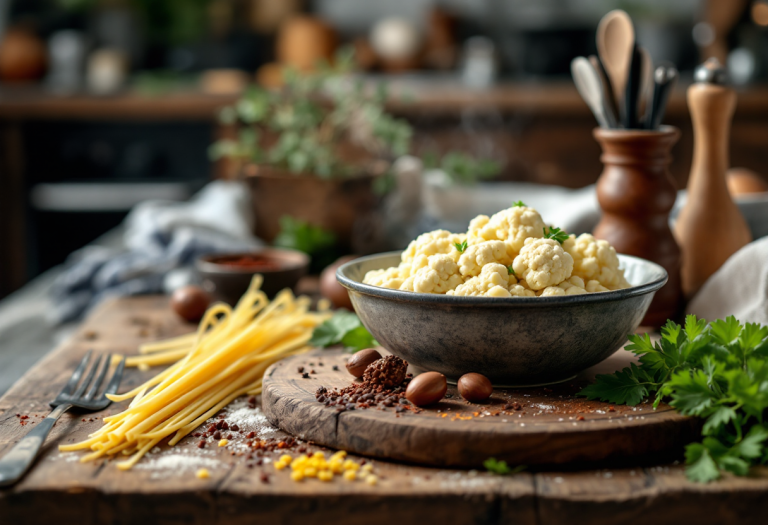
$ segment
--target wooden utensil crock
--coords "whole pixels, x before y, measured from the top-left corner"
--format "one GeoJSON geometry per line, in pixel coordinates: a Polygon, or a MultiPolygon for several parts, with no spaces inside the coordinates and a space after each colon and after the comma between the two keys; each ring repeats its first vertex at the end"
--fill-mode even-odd
{"type": "Polygon", "coordinates": [[[679,129],[663,125],[658,131],[642,130],[607,129],[596,128],[593,133],[603,150],[601,160],[605,166],[597,185],[597,194],[603,215],[593,233],[595,237],[609,241],[619,253],[636,256],[655,262],[665,268],[669,275],[668,283],[658,291],[642,324],[646,326],[660,327],[670,318],[675,318],[682,308],[682,296],[680,276],[681,258],[680,251],[668,223],[670,211],[674,204],[677,192],[668,171],[671,160],[670,150],[680,136],[679,129]]]}
{"type": "Polygon", "coordinates": [[[675,224],[675,235],[683,253],[682,280],[684,293],[690,299],[710,276],[733,254],[752,240],[751,232],[741,212],[729,194],[726,176],[729,165],[729,155],[728,144],[731,120],[736,105],[736,93],[729,87],[706,82],[696,82],[689,87],[687,95],[694,130],[694,155],[688,185],[687,200],[675,224]]]}

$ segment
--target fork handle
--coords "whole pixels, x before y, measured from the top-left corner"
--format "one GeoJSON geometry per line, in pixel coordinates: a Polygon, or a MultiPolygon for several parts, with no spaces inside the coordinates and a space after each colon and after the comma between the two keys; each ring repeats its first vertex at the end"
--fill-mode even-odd
{"type": "Polygon", "coordinates": [[[0,487],[12,485],[20,479],[31,466],[55,423],[63,413],[73,406],[69,404],[62,404],[57,407],[14,446],[0,461],[0,487]]]}

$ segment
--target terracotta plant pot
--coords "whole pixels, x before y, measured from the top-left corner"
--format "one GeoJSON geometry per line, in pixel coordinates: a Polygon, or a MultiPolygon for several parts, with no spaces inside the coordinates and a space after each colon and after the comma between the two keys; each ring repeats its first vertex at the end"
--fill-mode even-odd
{"type": "Polygon", "coordinates": [[[675,202],[677,193],[669,173],[669,165],[672,159],[670,152],[680,135],[679,129],[663,125],[659,131],[595,129],[594,136],[602,146],[603,152],[601,159],[605,167],[597,183],[597,196],[604,214],[593,233],[596,238],[608,240],[619,253],[640,257],[661,265],[668,272],[669,280],[656,294],[641,325],[660,327],[669,319],[675,319],[681,311],[683,304],[680,272],[681,266],[681,252],[669,226],[669,214],[675,202]]]}
{"type": "Polygon", "coordinates": [[[244,178],[250,187],[255,217],[255,235],[267,242],[272,242],[280,231],[280,218],[285,214],[335,233],[340,250],[357,253],[369,253],[380,233],[376,226],[377,207],[381,199],[373,192],[373,183],[378,175],[363,175],[342,179],[324,179],[309,175],[298,175],[267,166],[251,166],[244,169],[244,178]]]}

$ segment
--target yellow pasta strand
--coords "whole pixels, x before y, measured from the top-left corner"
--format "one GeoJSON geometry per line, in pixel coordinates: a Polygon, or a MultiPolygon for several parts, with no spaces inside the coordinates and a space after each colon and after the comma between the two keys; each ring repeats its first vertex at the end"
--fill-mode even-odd
{"type": "Polygon", "coordinates": [[[283,290],[271,302],[260,289],[262,278],[257,274],[235,308],[219,303],[212,305],[205,314],[195,333],[144,345],[139,348],[139,354],[126,358],[126,366],[143,369],[160,365],[171,365],[143,384],[123,394],[109,395],[115,402],[132,400],[123,412],[102,418],[105,425],[83,442],[59,446],[62,451],[89,450],[80,460],[87,461],[118,455],[128,457],[116,465],[121,470],[130,469],[155,446],[167,439],[170,446],[174,445],[239,396],[261,394],[263,374],[270,365],[287,356],[309,351],[308,342],[315,327],[329,318],[331,314],[325,307],[318,312],[310,312],[310,298],[296,297],[288,290],[283,290]]]}

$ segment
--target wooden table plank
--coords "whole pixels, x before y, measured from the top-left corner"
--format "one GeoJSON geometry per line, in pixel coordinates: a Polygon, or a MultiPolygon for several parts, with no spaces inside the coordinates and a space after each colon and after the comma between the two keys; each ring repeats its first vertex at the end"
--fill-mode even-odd
{"type": "MultiPolygon", "coordinates": [[[[65,415],[56,426],[40,461],[25,479],[14,488],[0,490],[0,515],[3,523],[143,523],[241,524],[255,521],[304,524],[319,521],[339,523],[406,523],[425,522],[546,524],[555,523],[676,523],[684,519],[701,524],[737,521],[741,524],[763,523],[768,510],[768,472],[758,468],[752,478],[728,478],[703,487],[686,481],[680,465],[555,472],[527,472],[504,478],[482,472],[429,468],[373,460],[381,480],[373,487],[360,483],[306,481],[302,483],[291,482],[286,471],[276,472],[270,464],[248,468],[243,457],[231,456],[228,448],[205,450],[216,463],[208,479],[196,479],[193,469],[168,469],[138,468],[122,473],[111,463],[79,463],[79,454],[59,454],[57,444],[77,441],[100,427],[103,415],[119,412],[125,404],[115,404],[103,413],[91,416],[65,415]],[[262,473],[268,474],[269,483],[261,482],[262,473]]],[[[46,412],[46,401],[56,393],[87,349],[135,353],[139,343],[190,331],[194,328],[179,321],[167,308],[167,300],[158,296],[109,301],[92,315],[74,337],[33,367],[0,401],[0,454],[17,440],[46,412]],[[30,414],[29,424],[21,425],[16,413],[30,414]]],[[[139,465],[172,455],[192,456],[198,452],[192,439],[185,439],[176,448],[153,454],[139,465]]],[[[131,368],[124,377],[123,390],[139,383],[157,371],[141,372],[131,368]]],[[[287,436],[277,430],[275,437],[287,436]]]]}

